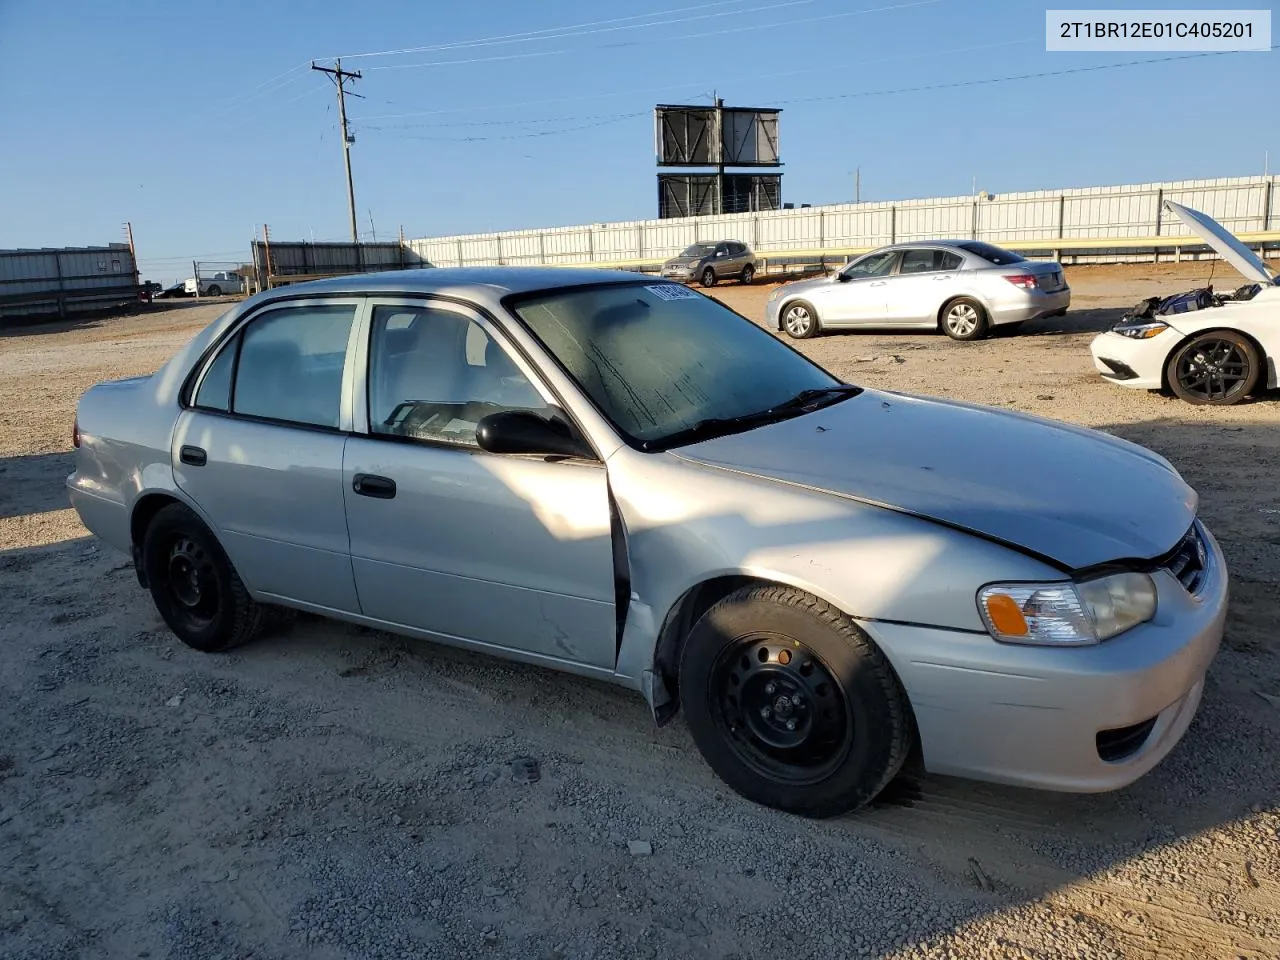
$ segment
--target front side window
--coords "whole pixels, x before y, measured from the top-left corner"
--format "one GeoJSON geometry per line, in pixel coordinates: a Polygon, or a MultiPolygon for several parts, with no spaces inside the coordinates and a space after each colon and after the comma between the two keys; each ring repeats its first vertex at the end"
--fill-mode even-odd
{"type": "Polygon", "coordinates": [[[681,255],[682,257],[687,258],[701,259],[710,255],[714,252],[714,245],[706,244],[693,244],[685,249],[681,255]]]}
{"type": "Polygon", "coordinates": [[[551,409],[503,348],[479,323],[462,313],[438,307],[375,305],[370,332],[368,394],[371,434],[476,446],[476,428],[482,417],[505,410],[528,410],[550,415],[551,409]]]}
{"type": "Polygon", "coordinates": [[[348,341],[356,309],[354,304],[301,306],[275,309],[253,319],[223,346],[202,379],[193,403],[196,408],[335,429],[340,426],[341,390],[348,341]]]}
{"type": "Polygon", "coordinates": [[[784,403],[805,390],[825,390],[840,382],[760,327],[713,300],[675,284],[627,284],[574,288],[512,300],[511,308],[629,442],[648,448],[705,420],[746,417],[784,403]]]}
{"type": "Polygon", "coordinates": [[[854,262],[844,271],[846,276],[852,280],[876,277],[883,277],[889,274],[898,255],[898,251],[892,250],[870,254],[854,262]]]}

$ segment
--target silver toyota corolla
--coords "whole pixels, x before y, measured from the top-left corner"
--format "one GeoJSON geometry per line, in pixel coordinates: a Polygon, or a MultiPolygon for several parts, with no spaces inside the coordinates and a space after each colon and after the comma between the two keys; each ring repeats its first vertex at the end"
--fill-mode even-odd
{"type": "Polygon", "coordinates": [[[643,693],[660,723],[682,709],[697,745],[719,776],[747,798],[810,816],[832,815],[870,801],[912,756],[934,772],[1068,791],[1103,791],[1134,781],[1166,755],[1189,726],[1223,630],[1228,577],[1217,542],[1196,518],[1197,497],[1165,459],[1098,432],[1019,414],[846,385],[744,317],[680,284],[618,272],[524,268],[407,271],[310,282],[254,296],[213,321],[154,375],[92,386],[78,404],[70,498],[89,530],[133,556],[139,578],[175,635],[197,650],[221,651],[254,638],[276,604],[615,682],[643,693]]]}
{"type": "Polygon", "coordinates": [[[955,340],[969,341],[983,338],[998,326],[1009,332],[1025,321],[1064,315],[1070,305],[1070,290],[1060,263],[1028,261],[1020,255],[980,241],[943,240],[896,244],[870,252],[828,276],[786,284],[773,290],[766,308],[766,324],[795,338],[808,338],[824,330],[856,327],[942,330],[955,340]]]}

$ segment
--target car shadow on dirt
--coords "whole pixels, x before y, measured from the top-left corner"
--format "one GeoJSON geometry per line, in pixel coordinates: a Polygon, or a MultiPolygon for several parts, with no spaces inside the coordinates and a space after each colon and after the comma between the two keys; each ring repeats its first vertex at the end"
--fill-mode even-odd
{"type": "MultiPolygon", "coordinates": [[[[1262,957],[1270,948],[1259,912],[1257,882],[1274,885],[1249,849],[1280,827],[1280,709],[1261,694],[1280,694],[1276,652],[1280,522],[1269,491],[1280,452],[1270,423],[1220,429],[1163,419],[1111,428],[1168,456],[1202,492],[1203,515],[1228,552],[1234,595],[1226,643],[1211,671],[1199,715],[1179,747],[1156,770],[1123,791],[1092,796],[1056,795],[905,772],[870,809],[828,821],[809,821],[750,804],[714,778],[680,722],[655,730],[639,697],[607,684],[305,616],[228,655],[201,655],[182,646],[163,627],[124,558],[88,539],[0,553],[8,710],[0,716],[0,862],[19,862],[12,925],[0,928],[0,953],[44,955],[88,943],[106,955],[248,953],[287,957],[420,952],[440,956],[878,956],[913,945],[970,956],[999,939],[1005,955],[1049,955],[1069,941],[1089,954],[1216,956],[1262,957]],[[516,782],[510,763],[528,755],[541,763],[538,782],[516,782]],[[125,901],[91,877],[134,876],[125,901]],[[779,902],[803,905],[795,923],[777,923],[779,902]],[[1234,474],[1215,465],[1248,462],[1257,464],[1234,474]]],[[[61,492],[67,455],[22,459],[23,483],[61,492]]]]}
{"type": "Polygon", "coordinates": [[[68,452],[7,457],[0,457],[0,519],[41,513],[70,507],[64,480],[74,469],[74,453],[68,452]]]}

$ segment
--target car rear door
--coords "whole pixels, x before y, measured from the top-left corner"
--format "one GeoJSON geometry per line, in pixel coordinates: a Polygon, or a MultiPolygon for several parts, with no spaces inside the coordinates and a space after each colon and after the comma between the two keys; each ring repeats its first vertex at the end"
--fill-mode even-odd
{"type": "Polygon", "coordinates": [[[350,422],[349,385],[359,300],[339,298],[269,305],[242,324],[201,369],[188,405],[178,418],[171,445],[175,481],[213,525],[220,542],[243,580],[254,592],[319,608],[355,613],[358,608],[351,565],[342,487],[342,457],[350,422]]]}
{"type": "Polygon", "coordinates": [[[939,309],[948,296],[956,292],[955,273],[964,261],[957,253],[936,247],[904,248],[896,273],[888,282],[886,320],[890,324],[923,325],[936,323],[939,309]]]}
{"type": "Polygon", "coordinates": [[[494,326],[476,310],[450,301],[380,299],[371,301],[358,364],[363,384],[354,395],[356,431],[346,445],[342,486],[361,611],[389,625],[554,660],[611,669],[617,658],[611,517],[605,466],[596,461],[487,453],[475,443],[476,424],[485,415],[505,409],[552,410],[550,397],[525,359],[511,352],[494,326]]]}

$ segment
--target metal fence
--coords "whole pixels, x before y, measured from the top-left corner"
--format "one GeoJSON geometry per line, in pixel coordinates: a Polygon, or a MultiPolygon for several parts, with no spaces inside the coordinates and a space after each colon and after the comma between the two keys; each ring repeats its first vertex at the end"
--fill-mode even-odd
{"type": "Polygon", "coordinates": [[[100,309],[139,301],[139,283],[134,258],[127,244],[110,244],[102,246],[0,250],[0,317],[48,314],[63,316],[80,311],[100,309]]]}
{"type": "Polygon", "coordinates": [[[843,258],[888,243],[948,237],[986,240],[1031,255],[1052,256],[1066,261],[1149,259],[1163,249],[1195,255],[1202,245],[1182,224],[1161,212],[1167,198],[1208,213],[1248,243],[1271,250],[1280,246],[1280,178],[1258,176],[1016,193],[841,204],[745,214],[607,223],[418,239],[408,243],[413,252],[434,266],[519,264],[653,267],[695,242],[734,238],[749,243],[758,255],[780,267],[788,263],[843,258]]]}
{"type": "Polygon", "coordinates": [[[259,289],[319,278],[427,266],[416,252],[397,241],[380,243],[308,242],[255,240],[251,248],[252,261],[259,289]]]}

